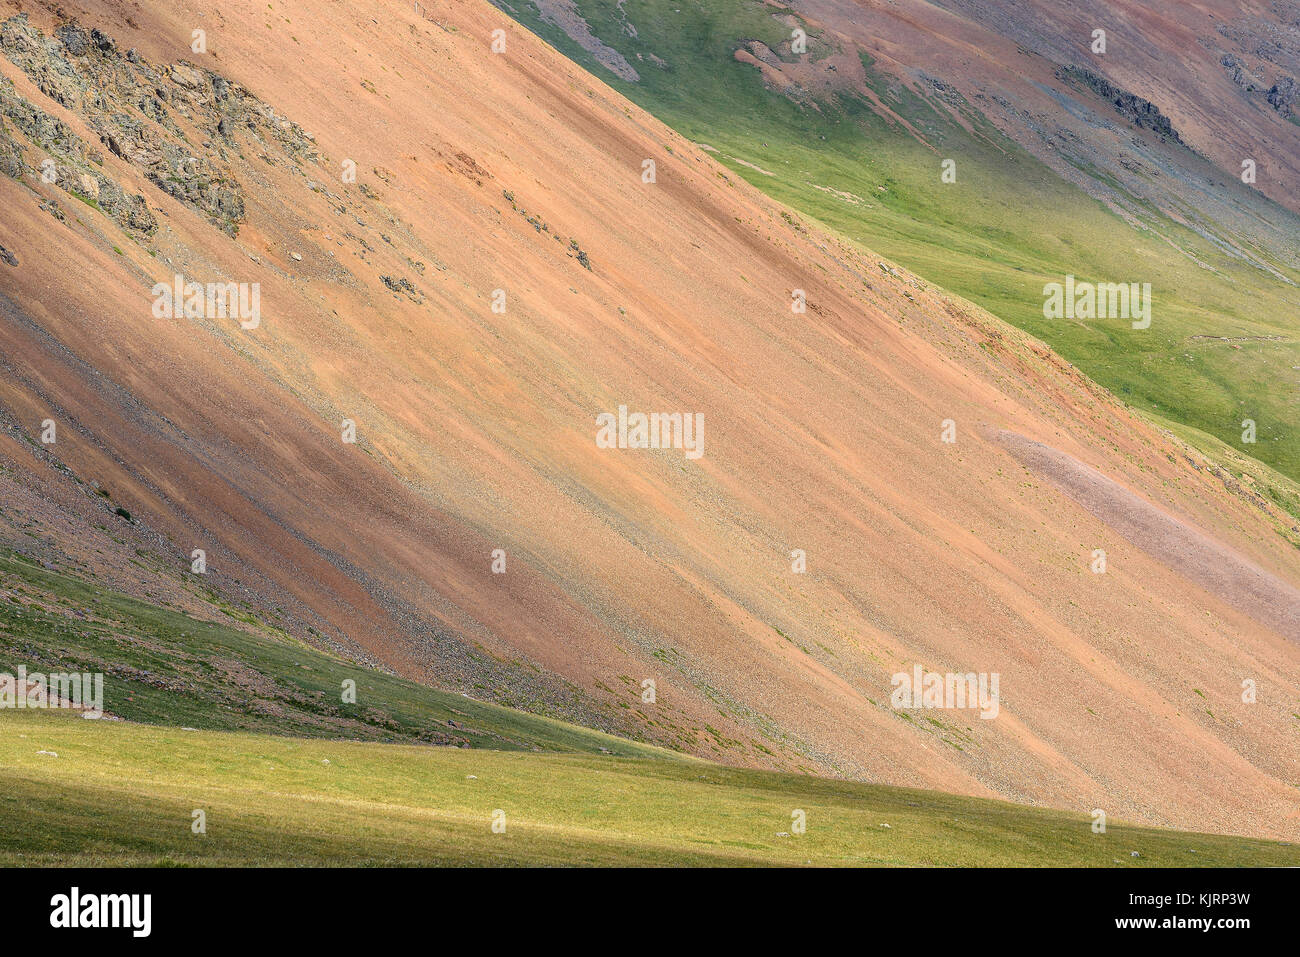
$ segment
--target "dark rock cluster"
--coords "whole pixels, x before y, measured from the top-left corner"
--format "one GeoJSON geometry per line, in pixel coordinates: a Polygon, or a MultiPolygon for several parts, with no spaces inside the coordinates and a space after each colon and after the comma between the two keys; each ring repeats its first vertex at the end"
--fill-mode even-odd
{"type": "Polygon", "coordinates": [[[403,294],[413,301],[419,303],[424,301],[421,293],[406,277],[393,277],[386,274],[379,277],[386,287],[395,293],[403,294]]]}
{"type": "Polygon", "coordinates": [[[1298,97],[1300,97],[1300,86],[1293,77],[1283,77],[1266,93],[1266,100],[1271,106],[1285,117],[1290,117],[1294,115],[1294,106],[1298,97]]]}
{"type": "Polygon", "coordinates": [[[1065,81],[1085,87],[1100,97],[1109,101],[1116,111],[1139,127],[1153,131],[1160,136],[1178,143],[1182,141],[1169,119],[1150,101],[1117,87],[1099,74],[1087,68],[1070,66],[1058,71],[1057,76],[1065,81]]]}
{"type": "Polygon", "coordinates": [[[1262,92],[1268,105],[1287,119],[1295,117],[1295,105],[1300,96],[1300,86],[1294,78],[1289,76],[1282,76],[1269,88],[1265,91],[1265,82],[1256,75],[1250,72],[1242,59],[1234,54],[1224,54],[1221,58],[1220,62],[1234,83],[1248,94],[1262,92]]]}

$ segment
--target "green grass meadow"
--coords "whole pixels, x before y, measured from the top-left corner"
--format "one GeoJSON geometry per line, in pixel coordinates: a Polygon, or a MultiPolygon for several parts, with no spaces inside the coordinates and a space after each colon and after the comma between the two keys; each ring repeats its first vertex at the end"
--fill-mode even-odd
{"type": "Polygon", "coordinates": [[[0,673],[15,674],[20,664],[30,672],[104,673],[105,711],[128,721],[212,730],[253,730],[273,734],[385,741],[416,741],[500,750],[605,751],[632,756],[658,750],[597,731],[426,686],[354,664],[299,643],[277,630],[257,628],[230,615],[231,625],[205,621],[107,590],[74,576],[44,568],[16,554],[0,554],[0,673]],[[343,681],[355,681],[355,704],[343,702],[343,681]]]}
{"type": "Polygon", "coordinates": [[[198,731],[89,720],[58,712],[11,712],[0,715],[0,863],[11,865],[317,865],[322,866],[549,865],[1226,866],[1300,865],[1300,848],[1270,842],[1133,827],[1111,822],[1105,834],[1093,834],[1087,816],[922,791],[728,768],[670,755],[636,759],[597,755],[503,752],[198,731]],[[206,834],[193,833],[194,810],[205,811],[206,834]],[[806,814],[806,832],[794,833],[795,811],[806,814]],[[504,812],[504,832],[492,830],[496,812],[504,812]]]}

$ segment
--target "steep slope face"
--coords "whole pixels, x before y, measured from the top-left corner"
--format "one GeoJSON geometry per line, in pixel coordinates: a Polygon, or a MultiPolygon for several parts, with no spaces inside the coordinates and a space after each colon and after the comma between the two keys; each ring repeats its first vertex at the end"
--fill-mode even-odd
{"type": "Polygon", "coordinates": [[[1239,449],[1300,481],[1300,394],[1294,388],[1300,353],[1294,318],[1300,302],[1300,216],[1296,215],[1295,157],[1300,155],[1300,123],[1286,102],[1300,31],[1294,6],[1187,5],[819,0],[716,0],[706,3],[500,0],[497,5],[674,128],[709,146],[723,163],[754,186],[1039,337],[1127,402],[1239,449]],[[1122,316],[1066,321],[1043,313],[1043,287],[1071,275],[1092,282],[1150,283],[1153,323],[1136,336],[1122,316]],[[612,69],[610,49],[636,71],[612,69]],[[1256,423],[1258,436],[1242,439],[1246,419],[1256,423]]]}
{"type": "Polygon", "coordinates": [[[1035,340],[791,215],[487,5],[379,5],[170,5],[122,14],[114,4],[88,4],[75,28],[44,12],[5,25],[6,132],[20,163],[0,184],[0,243],[17,263],[0,265],[0,378],[5,536],[23,551],[188,608],[208,589],[295,635],[467,693],[553,712],[734,763],[804,769],[1028,801],[1202,829],[1296,836],[1297,735],[1297,534],[1288,517],[1142,421],[1035,340]],[[925,670],[999,675],[999,712],[893,708],[891,675],[925,670]],[[703,416],[691,448],[606,448],[597,417],[640,412],[703,416]],[[164,308],[175,278],[247,285],[244,313],[164,308]],[[1205,548],[1192,566],[1168,553],[1191,537],[1205,548]],[[206,551],[204,577],[191,573],[193,549],[206,551]]]}

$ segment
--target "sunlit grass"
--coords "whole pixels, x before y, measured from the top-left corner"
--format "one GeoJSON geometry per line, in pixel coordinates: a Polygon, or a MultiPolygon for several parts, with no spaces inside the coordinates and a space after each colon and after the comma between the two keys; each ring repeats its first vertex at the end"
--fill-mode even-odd
{"type": "Polygon", "coordinates": [[[1106,834],[1094,834],[1086,816],[929,792],[713,766],[697,761],[562,754],[534,754],[299,739],[88,721],[60,712],[0,712],[0,864],[86,864],[367,865],[624,864],[1144,866],[1300,864],[1300,849],[1262,841],[1140,828],[1110,822],[1106,834]],[[206,834],[192,833],[195,809],[206,814],[206,834]],[[792,813],[806,812],[807,833],[794,833],[792,813]],[[504,811],[505,833],[492,833],[493,814],[504,811]]]}

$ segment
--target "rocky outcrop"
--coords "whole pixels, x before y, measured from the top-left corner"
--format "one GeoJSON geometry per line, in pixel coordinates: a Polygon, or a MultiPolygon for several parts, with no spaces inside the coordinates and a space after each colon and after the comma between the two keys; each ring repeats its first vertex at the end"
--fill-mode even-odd
{"type": "Polygon", "coordinates": [[[1263,92],[1266,103],[1285,118],[1289,119],[1295,116],[1295,105],[1300,96],[1300,86],[1294,78],[1289,76],[1281,76],[1268,90],[1264,91],[1265,82],[1256,75],[1250,72],[1240,57],[1232,54],[1224,54],[1220,61],[1234,83],[1248,94],[1263,92]]]}
{"type": "Polygon", "coordinates": [[[1116,86],[1090,69],[1070,66],[1056,72],[1057,77],[1078,86],[1084,86],[1100,97],[1109,101],[1116,111],[1140,128],[1148,129],[1160,136],[1182,144],[1180,136],[1174,129],[1170,120],[1151,102],[1116,86]]]}
{"type": "Polygon", "coordinates": [[[1289,118],[1295,115],[1294,110],[1295,103],[1300,96],[1300,88],[1295,79],[1288,76],[1282,78],[1266,93],[1266,101],[1285,118],[1289,118]]]}
{"type": "Polygon", "coordinates": [[[65,123],[39,109],[19,95],[11,82],[0,76],[0,152],[0,171],[13,178],[20,178],[28,171],[22,147],[8,134],[6,121],[11,121],[18,132],[47,155],[33,172],[85,203],[101,210],[125,229],[135,234],[150,237],[157,231],[158,222],[141,194],[130,195],[100,167],[102,155],[92,149],[65,123]]]}
{"type": "Polygon", "coordinates": [[[4,119],[0,115],[0,174],[15,178],[21,177],[25,168],[22,147],[10,137],[8,126],[4,119]]]}
{"type": "Polygon", "coordinates": [[[214,72],[185,62],[154,67],[133,50],[122,53],[112,38],[97,30],[86,30],[75,22],[62,25],[47,39],[20,14],[0,24],[0,50],[46,95],[84,118],[107,149],[141,171],[155,186],[197,211],[226,232],[234,236],[245,214],[244,190],[227,161],[228,149],[238,150],[241,138],[285,155],[293,163],[319,159],[312,136],[242,88],[214,72]]]}
{"type": "Polygon", "coordinates": [[[1247,92],[1253,92],[1261,86],[1259,78],[1249,71],[1245,63],[1238,56],[1231,54],[1225,54],[1221,57],[1220,64],[1224,67],[1233,83],[1247,92]]]}

